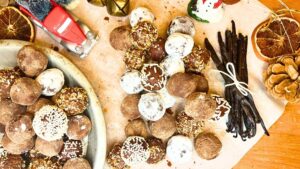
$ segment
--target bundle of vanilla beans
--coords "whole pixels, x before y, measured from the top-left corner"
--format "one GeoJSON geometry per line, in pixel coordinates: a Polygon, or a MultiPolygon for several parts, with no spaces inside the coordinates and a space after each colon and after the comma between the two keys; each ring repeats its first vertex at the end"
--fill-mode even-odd
{"type": "MultiPolygon", "coordinates": [[[[227,132],[234,133],[235,139],[239,134],[243,141],[244,141],[255,136],[257,129],[257,124],[261,124],[262,127],[265,132],[265,134],[269,136],[269,134],[259,113],[256,107],[252,96],[249,91],[247,96],[243,95],[235,85],[225,87],[225,97],[227,101],[231,104],[232,108],[228,116],[227,127],[227,132]]],[[[225,66],[229,63],[233,63],[235,68],[237,79],[240,82],[244,82],[248,85],[247,57],[246,59],[247,54],[248,36],[243,36],[240,32],[237,36],[236,30],[235,23],[236,22],[232,21],[232,31],[226,29],[225,36],[225,42],[223,41],[222,36],[220,32],[218,32],[218,40],[220,48],[221,55],[220,59],[216,52],[211,44],[208,39],[205,39],[205,43],[206,47],[210,52],[213,60],[216,65],[218,70],[224,72],[228,74],[229,73],[225,66]]],[[[232,84],[233,80],[224,74],[222,74],[226,84],[232,84]]]]}

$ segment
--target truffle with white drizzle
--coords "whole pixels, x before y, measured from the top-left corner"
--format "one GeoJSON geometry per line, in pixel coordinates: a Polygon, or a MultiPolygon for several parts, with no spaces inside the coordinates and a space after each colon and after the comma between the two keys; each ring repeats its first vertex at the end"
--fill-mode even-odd
{"type": "Polygon", "coordinates": [[[63,86],[65,81],[63,73],[61,70],[54,68],[50,69],[48,69],[41,73],[36,79],[42,87],[42,94],[46,96],[52,96],[54,95],[61,90],[63,86]]]}
{"type": "Polygon", "coordinates": [[[185,71],[185,66],[183,60],[179,58],[167,57],[167,58],[163,60],[160,64],[160,65],[163,69],[165,73],[167,76],[171,76],[177,73],[184,73],[185,71]]]}
{"type": "Polygon", "coordinates": [[[158,119],[162,118],[165,113],[166,109],[164,105],[164,103],[161,96],[159,94],[155,93],[148,93],[142,95],[139,101],[138,107],[141,114],[143,118],[147,119],[145,120],[155,121],[160,120],[158,119]]]}
{"type": "Polygon", "coordinates": [[[183,58],[191,53],[194,45],[194,41],[192,37],[189,35],[184,34],[180,33],[173,33],[173,34],[169,36],[165,44],[165,49],[169,57],[179,58],[183,58]]]}
{"type": "Polygon", "coordinates": [[[123,144],[121,151],[121,156],[124,161],[127,165],[131,166],[144,162],[146,162],[150,156],[149,146],[147,142],[143,137],[135,136],[130,136],[132,137],[128,137],[123,144]]]}
{"type": "Polygon", "coordinates": [[[145,64],[141,72],[142,82],[143,88],[147,91],[158,91],[162,89],[165,85],[167,80],[163,70],[158,64],[145,64]]]}
{"type": "Polygon", "coordinates": [[[126,72],[121,78],[120,83],[120,84],[123,90],[128,94],[136,94],[142,91],[143,89],[141,75],[139,71],[134,70],[126,72]]]}
{"type": "Polygon", "coordinates": [[[187,137],[180,135],[176,135],[178,136],[174,136],[168,141],[167,150],[167,156],[170,161],[177,164],[182,164],[188,162],[192,158],[193,148],[193,144],[191,140],[187,137]]]}
{"type": "Polygon", "coordinates": [[[171,21],[168,31],[169,36],[170,35],[174,33],[183,33],[191,36],[195,36],[196,31],[195,28],[193,21],[188,17],[186,16],[179,16],[175,18],[171,21]]]}
{"type": "Polygon", "coordinates": [[[152,12],[148,9],[144,7],[139,7],[135,9],[131,12],[129,20],[130,20],[130,24],[133,28],[138,22],[146,21],[153,22],[155,18],[152,12]]]}
{"type": "Polygon", "coordinates": [[[47,141],[52,141],[57,140],[62,138],[65,133],[67,133],[68,125],[68,121],[67,116],[62,109],[59,108],[55,106],[50,106],[49,105],[42,107],[38,112],[37,111],[33,120],[33,128],[36,134],[41,138],[47,141]]]}

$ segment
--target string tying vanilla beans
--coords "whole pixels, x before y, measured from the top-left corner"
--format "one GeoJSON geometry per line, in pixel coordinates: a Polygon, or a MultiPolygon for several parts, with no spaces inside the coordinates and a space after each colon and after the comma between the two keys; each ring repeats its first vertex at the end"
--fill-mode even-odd
{"type": "Polygon", "coordinates": [[[226,69],[228,73],[227,73],[223,71],[215,70],[218,72],[226,76],[232,80],[233,82],[229,84],[227,84],[226,83],[225,88],[227,87],[234,86],[239,90],[239,92],[245,96],[248,96],[249,94],[249,93],[253,95],[253,94],[248,88],[248,84],[244,82],[239,81],[237,78],[237,77],[234,64],[230,62],[226,64],[226,69]]]}

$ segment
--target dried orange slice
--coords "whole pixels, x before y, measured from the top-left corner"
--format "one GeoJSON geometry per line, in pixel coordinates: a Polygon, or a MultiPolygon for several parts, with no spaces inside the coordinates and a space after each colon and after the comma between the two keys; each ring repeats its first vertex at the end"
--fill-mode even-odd
{"type": "Polygon", "coordinates": [[[287,17],[281,17],[277,19],[271,18],[257,26],[252,35],[252,42],[256,55],[261,59],[268,62],[272,61],[284,55],[296,53],[300,51],[300,26],[299,22],[294,19],[287,17]]]}
{"type": "Polygon", "coordinates": [[[34,37],[34,28],[30,20],[24,15],[18,9],[14,7],[8,6],[9,7],[5,7],[0,10],[0,39],[13,39],[29,41],[33,41],[34,37]]]}

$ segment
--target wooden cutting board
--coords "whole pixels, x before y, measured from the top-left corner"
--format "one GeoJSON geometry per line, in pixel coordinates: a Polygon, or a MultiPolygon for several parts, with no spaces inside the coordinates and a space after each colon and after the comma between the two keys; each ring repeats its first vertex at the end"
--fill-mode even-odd
{"type": "MultiPolygon", "coordinates": [[[[237,169],[251,169],[255,168],[260,169],[285,169],[300,168],[300,103],[296,104],[288,104],[284,113],[280,119],[273,125],[270,130],[271,137],[264,136],[243,158],[234,168],[237,169]]],[[[275,10],[283,7],[275,0],[259,0],[271,9],[275,10]]],[[[291,8],[300,10],[300,0],[282,0],[291,8]]],[[[300,14],[294,16],[300,21],[300,14]]],[[[269,113],[272,115],[272,112],[269,113]]]]}

